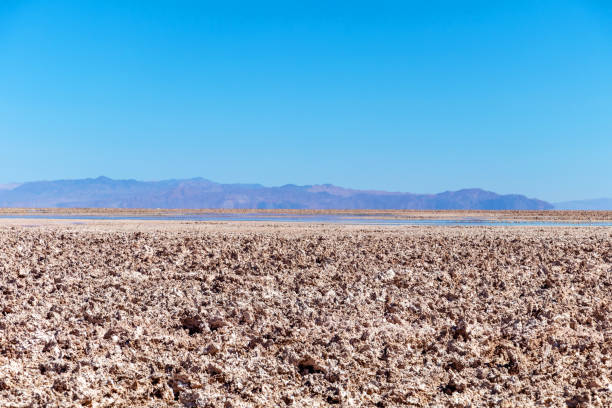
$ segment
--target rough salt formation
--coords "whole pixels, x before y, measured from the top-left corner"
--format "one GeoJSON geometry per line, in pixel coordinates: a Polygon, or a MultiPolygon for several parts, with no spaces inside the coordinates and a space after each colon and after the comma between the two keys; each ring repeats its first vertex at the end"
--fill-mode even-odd
{"type": "Polygon", "coordinates": [[[506,406],[611,407],[612,399],[612,228],[403,227],[255,226],[143,223],[103,223],[82,226],[53,224],[31,227],[4,224],[0,231],[0,405],[4,407],[41,406],[263,407],[274,406],[506,406]]]}

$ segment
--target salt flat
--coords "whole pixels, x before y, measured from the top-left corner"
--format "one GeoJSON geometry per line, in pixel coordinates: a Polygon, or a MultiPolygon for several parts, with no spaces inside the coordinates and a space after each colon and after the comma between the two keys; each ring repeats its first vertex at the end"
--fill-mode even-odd
{"type": "Polygon", "coordinates": [[[432,227],[296,224],[156,221],[87,221],[3,219],[0,223],[0,406],[134,406],[221,407],[280,406],[612,406],[612,227],[432,227]]]}

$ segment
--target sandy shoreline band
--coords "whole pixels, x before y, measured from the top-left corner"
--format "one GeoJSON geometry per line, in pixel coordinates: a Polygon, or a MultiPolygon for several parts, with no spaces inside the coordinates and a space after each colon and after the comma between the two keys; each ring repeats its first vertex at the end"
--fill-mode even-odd
{"type": "Polygon", "coordinates": [[[99,216],[136,217],[142,216],[159,217],[169,217],[185,215],[204,215],[208,214],[235,215],[256,214],[261,217],[282,215],[309,216],[326,215],[348,217],[368,217],[396,219],[453,219],[474,218],[488,220],[543,221],[612,221],[612,211],[560,211],[554,210],[542,211],[520,210],[504,211],[469,210],[327,210],[293,210],[289,209],[275,210],[243,209],[114,209],[92,208],[0,208],[0,215],[12,216],[25,215],[32,215],[99,216]]]}

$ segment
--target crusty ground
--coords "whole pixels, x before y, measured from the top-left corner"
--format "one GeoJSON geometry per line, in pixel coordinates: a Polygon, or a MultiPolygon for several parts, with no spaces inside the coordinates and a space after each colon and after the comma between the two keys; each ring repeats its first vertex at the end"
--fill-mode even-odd
{"type": "Polygon", "coordinates": [[[554,406],[563,407],[612,406],[612,228],[542,227],[388,227],[300,225],[249,223],[106,222],[3,220],[0,226],[0,406],[198,407],[341,406],[393,407],[398,406],[554,406]]]}

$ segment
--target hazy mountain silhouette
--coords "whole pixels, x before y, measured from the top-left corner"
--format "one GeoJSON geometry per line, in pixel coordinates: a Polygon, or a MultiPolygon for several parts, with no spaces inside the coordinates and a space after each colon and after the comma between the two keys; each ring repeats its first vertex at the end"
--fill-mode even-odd
{"type": "Polygon", "coordinates": [[[612,198],[601,198],[597,199],[580,200],[572,201],[568,201],[564,202],[554,203],[554,208],[561,210],[612,210],[612,198]]]}
{"type": "Polygon", "coordinates": [[[327,184],[306,186],[288,185],[277,187],[267,187],[257,184],[220,184],[201,178],[147,182],[132,180],[115,180],[104,177],[91,179],[27,182],[11,189],[0,190],[0,207],[96,207],[119,208],[249,208],[268,209],[273,208],[302,209],[521,209],[541,210],[554,208],[550,203],[520,195],[501,195],[479,189],[467,189],[436,194],[419,194],[347,189],[327,184]]]}

